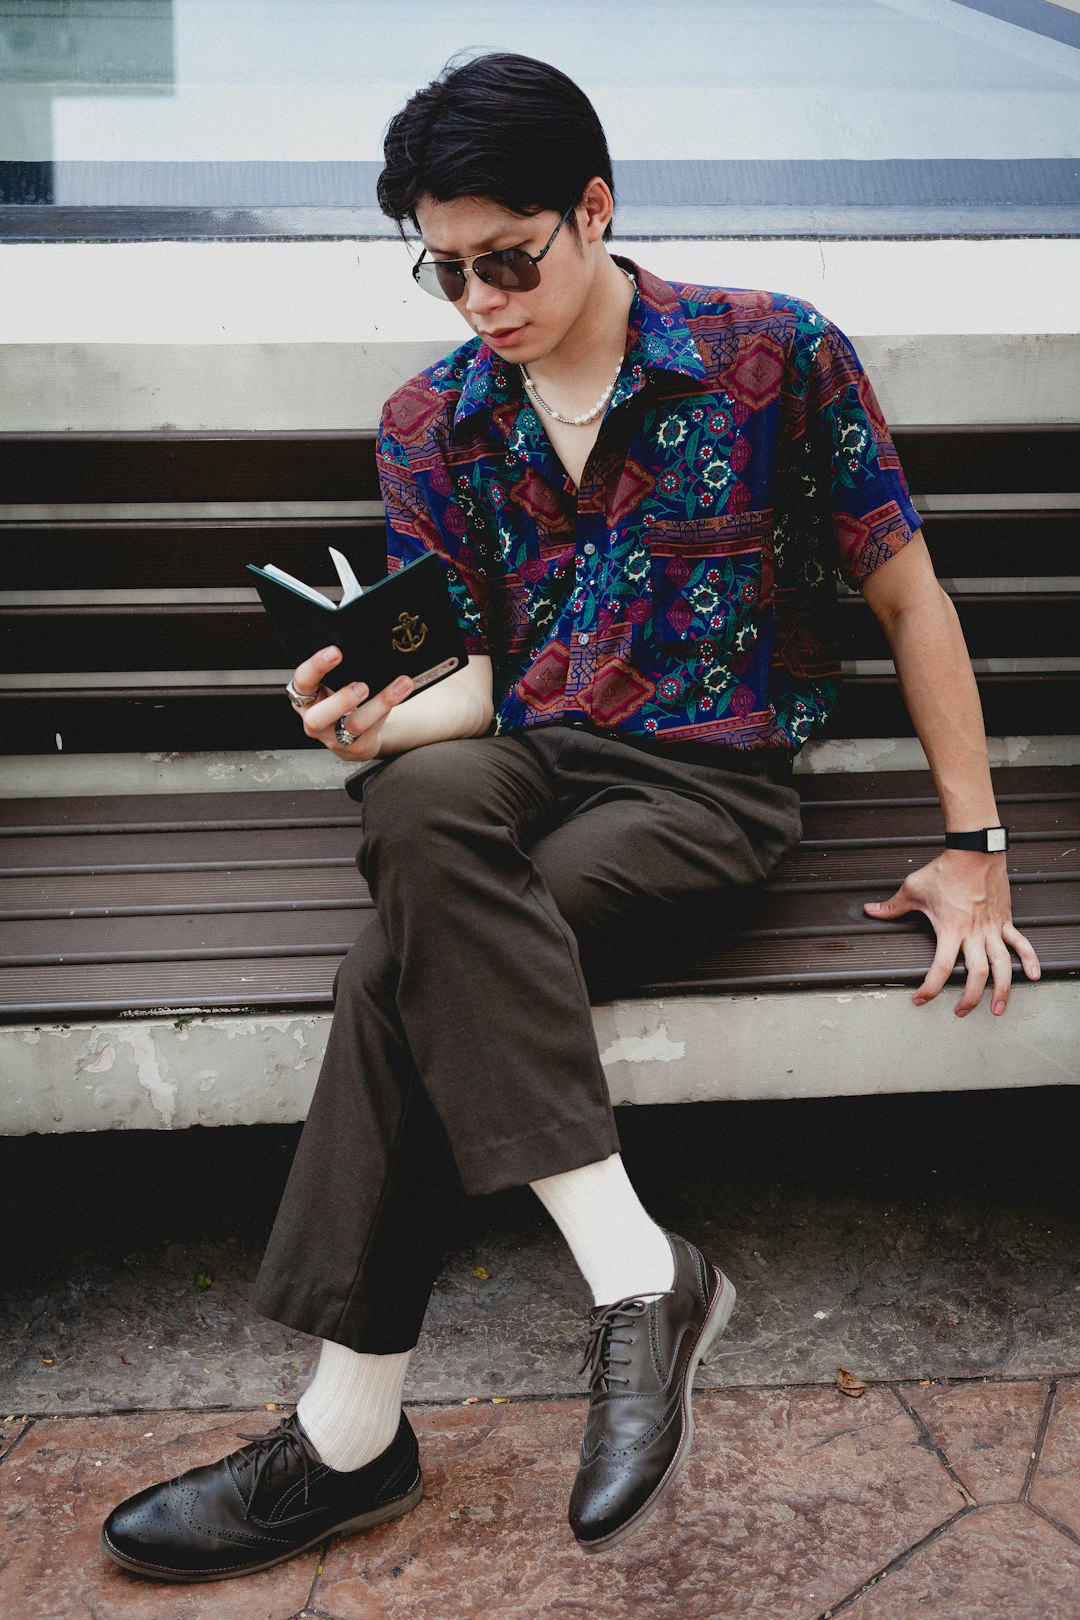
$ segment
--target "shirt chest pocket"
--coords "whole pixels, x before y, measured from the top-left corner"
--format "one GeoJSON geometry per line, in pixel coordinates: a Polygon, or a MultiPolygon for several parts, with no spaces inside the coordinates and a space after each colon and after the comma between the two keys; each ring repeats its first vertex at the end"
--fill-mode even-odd
{"type": "Polygon", "coordinates": [[[740,629],[755,618],[762,594],[763,572],[761,550],[741,551],[735,554],[711,553],[694,544],[678,548],[660,543],[652,549],[650,564],[653,606],[653,634],[659,644],[710,642],[717,650],[736,647],[740,629]]]}

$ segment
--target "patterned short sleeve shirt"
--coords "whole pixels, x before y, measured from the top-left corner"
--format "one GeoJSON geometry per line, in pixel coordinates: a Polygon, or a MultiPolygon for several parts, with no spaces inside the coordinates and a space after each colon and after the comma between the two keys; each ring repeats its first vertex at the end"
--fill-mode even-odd
{"type": "Polygon", "coordinates": [[[497,732],[571,720],[664,743],[712,743],[728,748],[799,748],[824,722],[835,700],[838,674],[835,576],[856,586],[905,544],[920,525],[878,403],[849,341],[808,303],[778,294],[670,284],[620,258],[636,281],[624,362],[579,488],[565,472],[513,367],[475,338],[395,392],[384,410],[378,453],[392,571],[432,550],[442,558],[470,651],[493,659],[497,732]]]}

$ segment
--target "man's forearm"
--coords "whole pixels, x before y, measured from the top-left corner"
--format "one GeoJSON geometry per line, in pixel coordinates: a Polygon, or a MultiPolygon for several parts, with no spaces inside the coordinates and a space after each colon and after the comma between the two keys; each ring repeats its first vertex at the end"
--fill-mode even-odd
{"type": "Polygon", "coordinates": [[[490,659],[471,658],[465,668],[395,708],[388,714],[382,728],[378,751],[379,757],[399,754],[430,743],[479,736],[486,732],[493,717],[490,659]]]}
{"type": "Polygon", "coordinates": [[[948,828],[965,831],[996,824],[998,818],[989,770],[981,702],[954,604],[936,584],[918,603],[899,609],[885,625],[904,699],[931,769],[948,828]]]}

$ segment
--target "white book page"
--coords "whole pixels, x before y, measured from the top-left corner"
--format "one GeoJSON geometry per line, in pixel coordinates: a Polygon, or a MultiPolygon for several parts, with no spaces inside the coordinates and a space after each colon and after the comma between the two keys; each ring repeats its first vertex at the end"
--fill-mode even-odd
{"type": "Polygon", "coordinates": [[[334,604],[323,592],[270,563],[264,565],[263,572],[312,602],[325,608],[344,607],[361,596],[363,591],[347,558],[334,548],[328,548],[342,587],[342,596],[338,604],[334,604]]]}
{"type": "Polygon", "coordinates": [[[339,551],[330,546],[329,551],[343,589],[343,593],[338,606],[343,607],[362,596],[363,591],[347,558],[339,551]]]}

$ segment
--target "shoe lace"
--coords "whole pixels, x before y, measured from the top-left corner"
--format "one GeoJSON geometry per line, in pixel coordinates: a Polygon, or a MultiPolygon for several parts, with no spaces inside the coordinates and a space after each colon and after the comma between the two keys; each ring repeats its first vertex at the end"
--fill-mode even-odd
{"type": "Polygon", "coordinates": [[[618,1357],[612,1352],[615,1346],[630,1346],[634,1343],[633,1333],[629,1338],[619,1336],[617,1329],[633,1329],[634,1323],[648,1312],[648,1301],[635,1298],[629,1298],[592,1310],[589,1337],[579,1369],[579,1375],[588,1371],[590,1395],[614,1385],[627,1385],[631,1381],[612,1372],[614,1366],[631,1365],[631,1358],[618,1357]]]}
{"type": "Polygon", "coordinates": [[[312,1453],[304,1435],[296,1426],[295,1419],[287,1418],[275,1429],[263,1435],[237,1434],[240,1438],[250,1443],[246,1446],[247,1460],[251,1467],[250,1483],[244,1503],[244,1518],[250,1517],[260,1482],[277,1460],[289,1461],[294,1453],[299,1453],[303,1466],[304,1502],[307,1506],[312,1453]]]}

